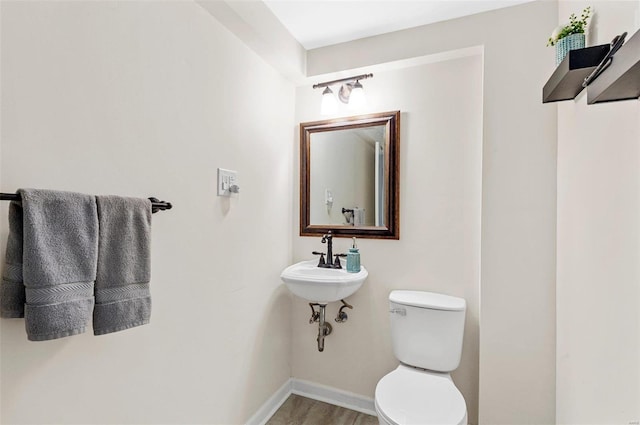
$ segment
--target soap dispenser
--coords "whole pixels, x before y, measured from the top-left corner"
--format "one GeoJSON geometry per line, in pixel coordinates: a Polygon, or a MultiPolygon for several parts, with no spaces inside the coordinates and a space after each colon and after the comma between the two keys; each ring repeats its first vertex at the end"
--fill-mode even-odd
{"type": "Polygon", "coordinates": [[[346,266],[347,272],[354,273],[360,272],[361,268],[359,251],[356,244],[356,239],[354,236],[352,246],[349,250],[347,257],[347,264],[346,266]]]}

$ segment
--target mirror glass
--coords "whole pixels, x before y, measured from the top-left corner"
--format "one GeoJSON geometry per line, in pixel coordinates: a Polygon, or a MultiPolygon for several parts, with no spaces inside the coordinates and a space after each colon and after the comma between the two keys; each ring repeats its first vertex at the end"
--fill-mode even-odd
{"type": "Polygon", "coordinates": [[[300,124],[301,134],[301,236],[313,236],[326,233],[330,229],[335,236],[350,236],[399,239],[398,208],[399,204],[398,183],[399,111],[388,112],[300,124]]]}

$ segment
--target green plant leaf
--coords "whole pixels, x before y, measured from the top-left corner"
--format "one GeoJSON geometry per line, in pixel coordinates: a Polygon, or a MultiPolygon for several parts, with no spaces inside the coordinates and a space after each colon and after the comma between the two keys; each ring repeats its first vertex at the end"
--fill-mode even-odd
{"type": "Polygon", "coordinates": [[[587,26],[588,22],[587,22],[591,15],[591,6],[587,6],[582,12],[580,19],[576,17],[575,13],[572,13],[569,18],[569,24],[563,27],[556,37],[550,37],[547,43],[547,46],[553,46],[561,39],[573,34],[585,33],[585,27],[587,26]]]}

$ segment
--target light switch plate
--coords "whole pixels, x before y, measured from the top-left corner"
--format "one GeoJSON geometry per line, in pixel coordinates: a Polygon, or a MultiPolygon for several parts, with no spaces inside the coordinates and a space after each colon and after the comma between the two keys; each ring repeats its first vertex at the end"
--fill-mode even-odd
{"type": "Polygon", "coordinates": [[[217,195],[220,196],[227,196],[225,197],[237,196],[239,189],[238,178],[237,171],[219,168],[217,170],[217,195]]]}

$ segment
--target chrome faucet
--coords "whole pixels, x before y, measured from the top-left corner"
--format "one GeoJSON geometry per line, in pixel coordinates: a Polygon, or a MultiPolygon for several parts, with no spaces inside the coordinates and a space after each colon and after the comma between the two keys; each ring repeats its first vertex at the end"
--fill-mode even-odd
{"type": "Polygon", "coordinates": [[[346,254],[335,254],[335,261],[333,252],[332,241],[333,236],[330,230],[328,233],[322,236],[321,243],[326,243],[327,245],[326,262],[325,259],[325,254],[321,252],[313,251],[312,253],[315,255],[320,255],[320,259],[317,267],[324,268],[332,268],[341,269],[342,267],[340,262],[339,257],[346,257],[346,254]]]}

